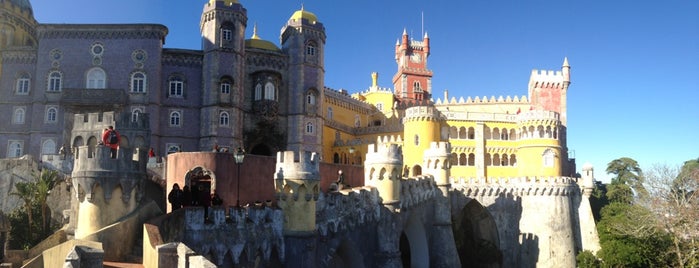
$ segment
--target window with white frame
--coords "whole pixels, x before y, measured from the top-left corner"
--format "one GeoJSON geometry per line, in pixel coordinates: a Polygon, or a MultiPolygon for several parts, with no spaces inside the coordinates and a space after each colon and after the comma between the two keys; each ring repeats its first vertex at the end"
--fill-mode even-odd
{"type": "Polygon", "coordinates": [[[14,109],[13,116],[12,120],[13,124],[24,124],[25,120],[25,116],[26,112],[24,107],[18,107],[14,109]]]}
{"type": "Polygon", "coordinates": [[[316,47],[317,47],[315,42],[308,42],[308,44],[306,46],[306,55],[313,56],[317,55],[316,54],[316,47]]]}
{"type": "Polygon", "coordinates": [[[30,78],[28,74],[24,73],[19,76],[16,82],[16,94],[21,95],[25,95],[29,94],[30,82],[30,78]]]}
{"type": "Polygon", "coordinates": [[[173,127],[179,127],[181,123],[181,112],[177,111],[174,111],[170,113],[170,126],[173,127]]]}
{"type": "Polygon", "coordinates": [[[41,154],[44,155],[56,154],[56,142],[52,139],[47,139],[43,141],[42,145],[41,154]]]}
{"type": "Polygon", "coordinates": [[[62,75],[59,71],[54,71],[49,74],[48,86],[47,91],[53,91],[51,92],[61,91],[62,87],[62,75]]]}
{"type": "Polygon", "coordinates": [[[378,103],[377,102],[376,107],[379,111],[383,111],[383,103],[378,103]]]}
{"type": "Polygon", "coordinates": [[[131,79],[131,92],[136,93],[145,93],[146,91],[146,76],[144,73],[140,72],[136,72],[132,74],[131,79]]]}
{"type": "Polygon", "coordinates": [[[46,111],[45,122],[48,123],[56,123],[57,121],[58,109],[55,107],[48,107],[46,111]]]}
{"type": "Polygon", "coordinates": [[[255,93],[254,91],[255,98],[253,99],[257,100],[261,100],[262,98],[262,85],[259,83],[257,83],[255,87],[255,93]]]}
{"type": "Polygon", "coordinates": [[[355,127],[360,127],[361,123],[360,117],[359,115],[355,115],[355,127]]]}
{"type": "Polygon", "coordinates": [[[415,81],[413,85],[414,87],[414,92],[422,92],[422,90],[421,85],[419,81],[415,81]]]}
{"type": "Polygon", "coordinates": [[[328,107],[327,110],[327,119],[333,119],[333,109],[332,107],[328,107]]]}
{"type": "Polygon", "coordinates": [[[135,107],[133,108],[132,109],[132,114],[131,112],[132,118],[132,122],[137,122],[139,118],[144,111],[145,109],[142,107],[135,107]]]}
{"type": "Polygon", "coordinates": [[[183,87],[184,83],[182,78],[178,76],[175,76],[170,78],[169,83],[169,96],[172,97],[176,97],[180,98],[183,97],[183,87]]]}
{"type": "Polygon", "coordinates": [[[230,94],[231,88],[231,83],[228,81],[223,81],[220,86],[221,93],[224,94],[230,94]]]}
{"type": "Polygon", "coordinates": [[[309,104],[314,105],[315,103],[315,96],[312,92],[308,92],[306,99],[307,104],[309,104]]]}
{"type": "Polygon", "coordinates": [[[219,118],[219,125],[222,126],[229,126],[229,113],[224,111],[225,112],[221,112],[219,118]]]}
{"type": "Polygon", "coordinates": [[[232,39],[232,31],[229,29],[222,29],[221,33],[222,35],[222,40],[227,41],[228,41],[232,39]]]}
{"type": "Polygon", "coordinates": [[[7,157],[10,158],[14,158],[21,157],[23,153],[23,141],[11,140],[10,139],[7,153],[7,157]]]}
{"type": "Polygon", "coordinates": [[[542,155],[543,159],[543,166],[546,167],[553,167],[554,165],[555,152],[554,151],[550,149],[546,149],[542,155]]]}
{"type": "Polygon", "coordinates": [[[275,100],[275,87],[273,83],[268,81],[265,85],[265,89],[264,98],[267,100],[275,100]]]}
{"type": "Polygon", "coordinates": [[[87,73],[86,86],[89,89],[102,89],[106,88],[106,73],[100,68],[91,68],[87,73]]]}
{"type": "Polygon", "coordinates": [[[306,133],[308,134],[312,134],[314,131],[314,126],[312,122],[308,122],[306,125],[306,133]]]}

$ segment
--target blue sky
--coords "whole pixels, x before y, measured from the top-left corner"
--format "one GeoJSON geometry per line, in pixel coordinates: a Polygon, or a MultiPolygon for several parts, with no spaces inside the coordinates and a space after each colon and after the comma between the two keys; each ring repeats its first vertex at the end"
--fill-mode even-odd
{"type": "MultiPolygon", "coordinates": [[[[302,7],[316,14],[327,30],[325,86],[356,92],[369,88],[371,71],[379,72],[379,86],[391,87],[391,78],[397,69],[393,56],[395,43],[404,29],[418,40],[424,27],[430,37],[432,52],[427,65],[434,71],[433,96],[442,96],[445,88],[451,96],[521,96],[527,94],[527,83],[532,69],[559,70],[565,56],[570,60],[572,82],[568,94],[568,147],[574,153],[579,169],[586,161],[594,165],[597,179],[606,181],[610,178],[604,171],[608,162],[619,157],[633,157],[647,170],[654,164],[681,165],[684,161],[699,158],[699,10],[699,1],[635,1],[631,0],[599,1],[477,0],[473,1],[371,1],[367,0],[345,1],[312,0],[300,1],[278,0],[241,1],[248,11],[247,37],[251,36],[253,25],[257,23],[259,36],[279,45],[279,31],[294,11],[302,7]]],[[[93,0],[30,0],[37,20],[42,23],[158,23],[169,27],[165,48],[200,49],[199,19],[205,0],[121,0],[117,1],[93,0]]]]}

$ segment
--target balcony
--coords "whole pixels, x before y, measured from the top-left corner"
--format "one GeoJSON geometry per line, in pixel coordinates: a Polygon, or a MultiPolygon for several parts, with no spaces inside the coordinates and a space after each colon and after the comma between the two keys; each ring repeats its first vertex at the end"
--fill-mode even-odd
{"type": "Polygon", "coordinates": [[[100,106],[107,105],[122,106],[126,104],[127,97],[124,89],[88,89],[84,88],[72,89],[68,89],[64,88],[60,97],[60,102],[62,105],[75,106],[100,106]]]}

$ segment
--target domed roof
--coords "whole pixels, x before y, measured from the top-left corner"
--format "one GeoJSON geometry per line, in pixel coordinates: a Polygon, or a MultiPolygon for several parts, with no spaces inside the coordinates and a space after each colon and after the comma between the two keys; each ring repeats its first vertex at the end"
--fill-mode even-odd
{"type": "Polygon", "coordinates": [[[257,34],[256,24],[253,29],[253,36],[249,39],[245,40],[245,47],[248,48],[255,48],[264,50],[268,50],[272,51],[279,52],[280,50],[275,44],[269,41],[261,39],[257,34]]]}
{"type": "Polygon", "coordinates": [[[10,0],[11,3],[18,6],[23,9],[27,9],[31,11],[32,11],[32,7],[29,1],[30,0],[10,0]]]}
{"type": "Polygon", "coordinates": [[[314,14],[308,11],[304,10],[303,5],[301,9],[302,10],[298,10],[293,13],[289,20],[304,19],[308,20],[310,22],[317,22],[318,20],[317,16],[314,14]]]}

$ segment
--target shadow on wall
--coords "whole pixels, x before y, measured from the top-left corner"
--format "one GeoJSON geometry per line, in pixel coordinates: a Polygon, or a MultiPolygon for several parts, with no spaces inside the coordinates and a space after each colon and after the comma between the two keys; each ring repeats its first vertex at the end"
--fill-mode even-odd
{"type": "Polygon", "coordinates": [[[467,193],[476,197],[476,199],[469,197],[462,192],[453,192],[453,211],[453,229],[457,249],[463,267],[493,268],[502,267],[535,267],[538,256],[538,238],[532,234],[520,234],[519,226],[522,214],[522,208],[521,197],[515,196],[510,193],[467,193]],[[482,203],[489,204],[486,208],[482,203]]]}

